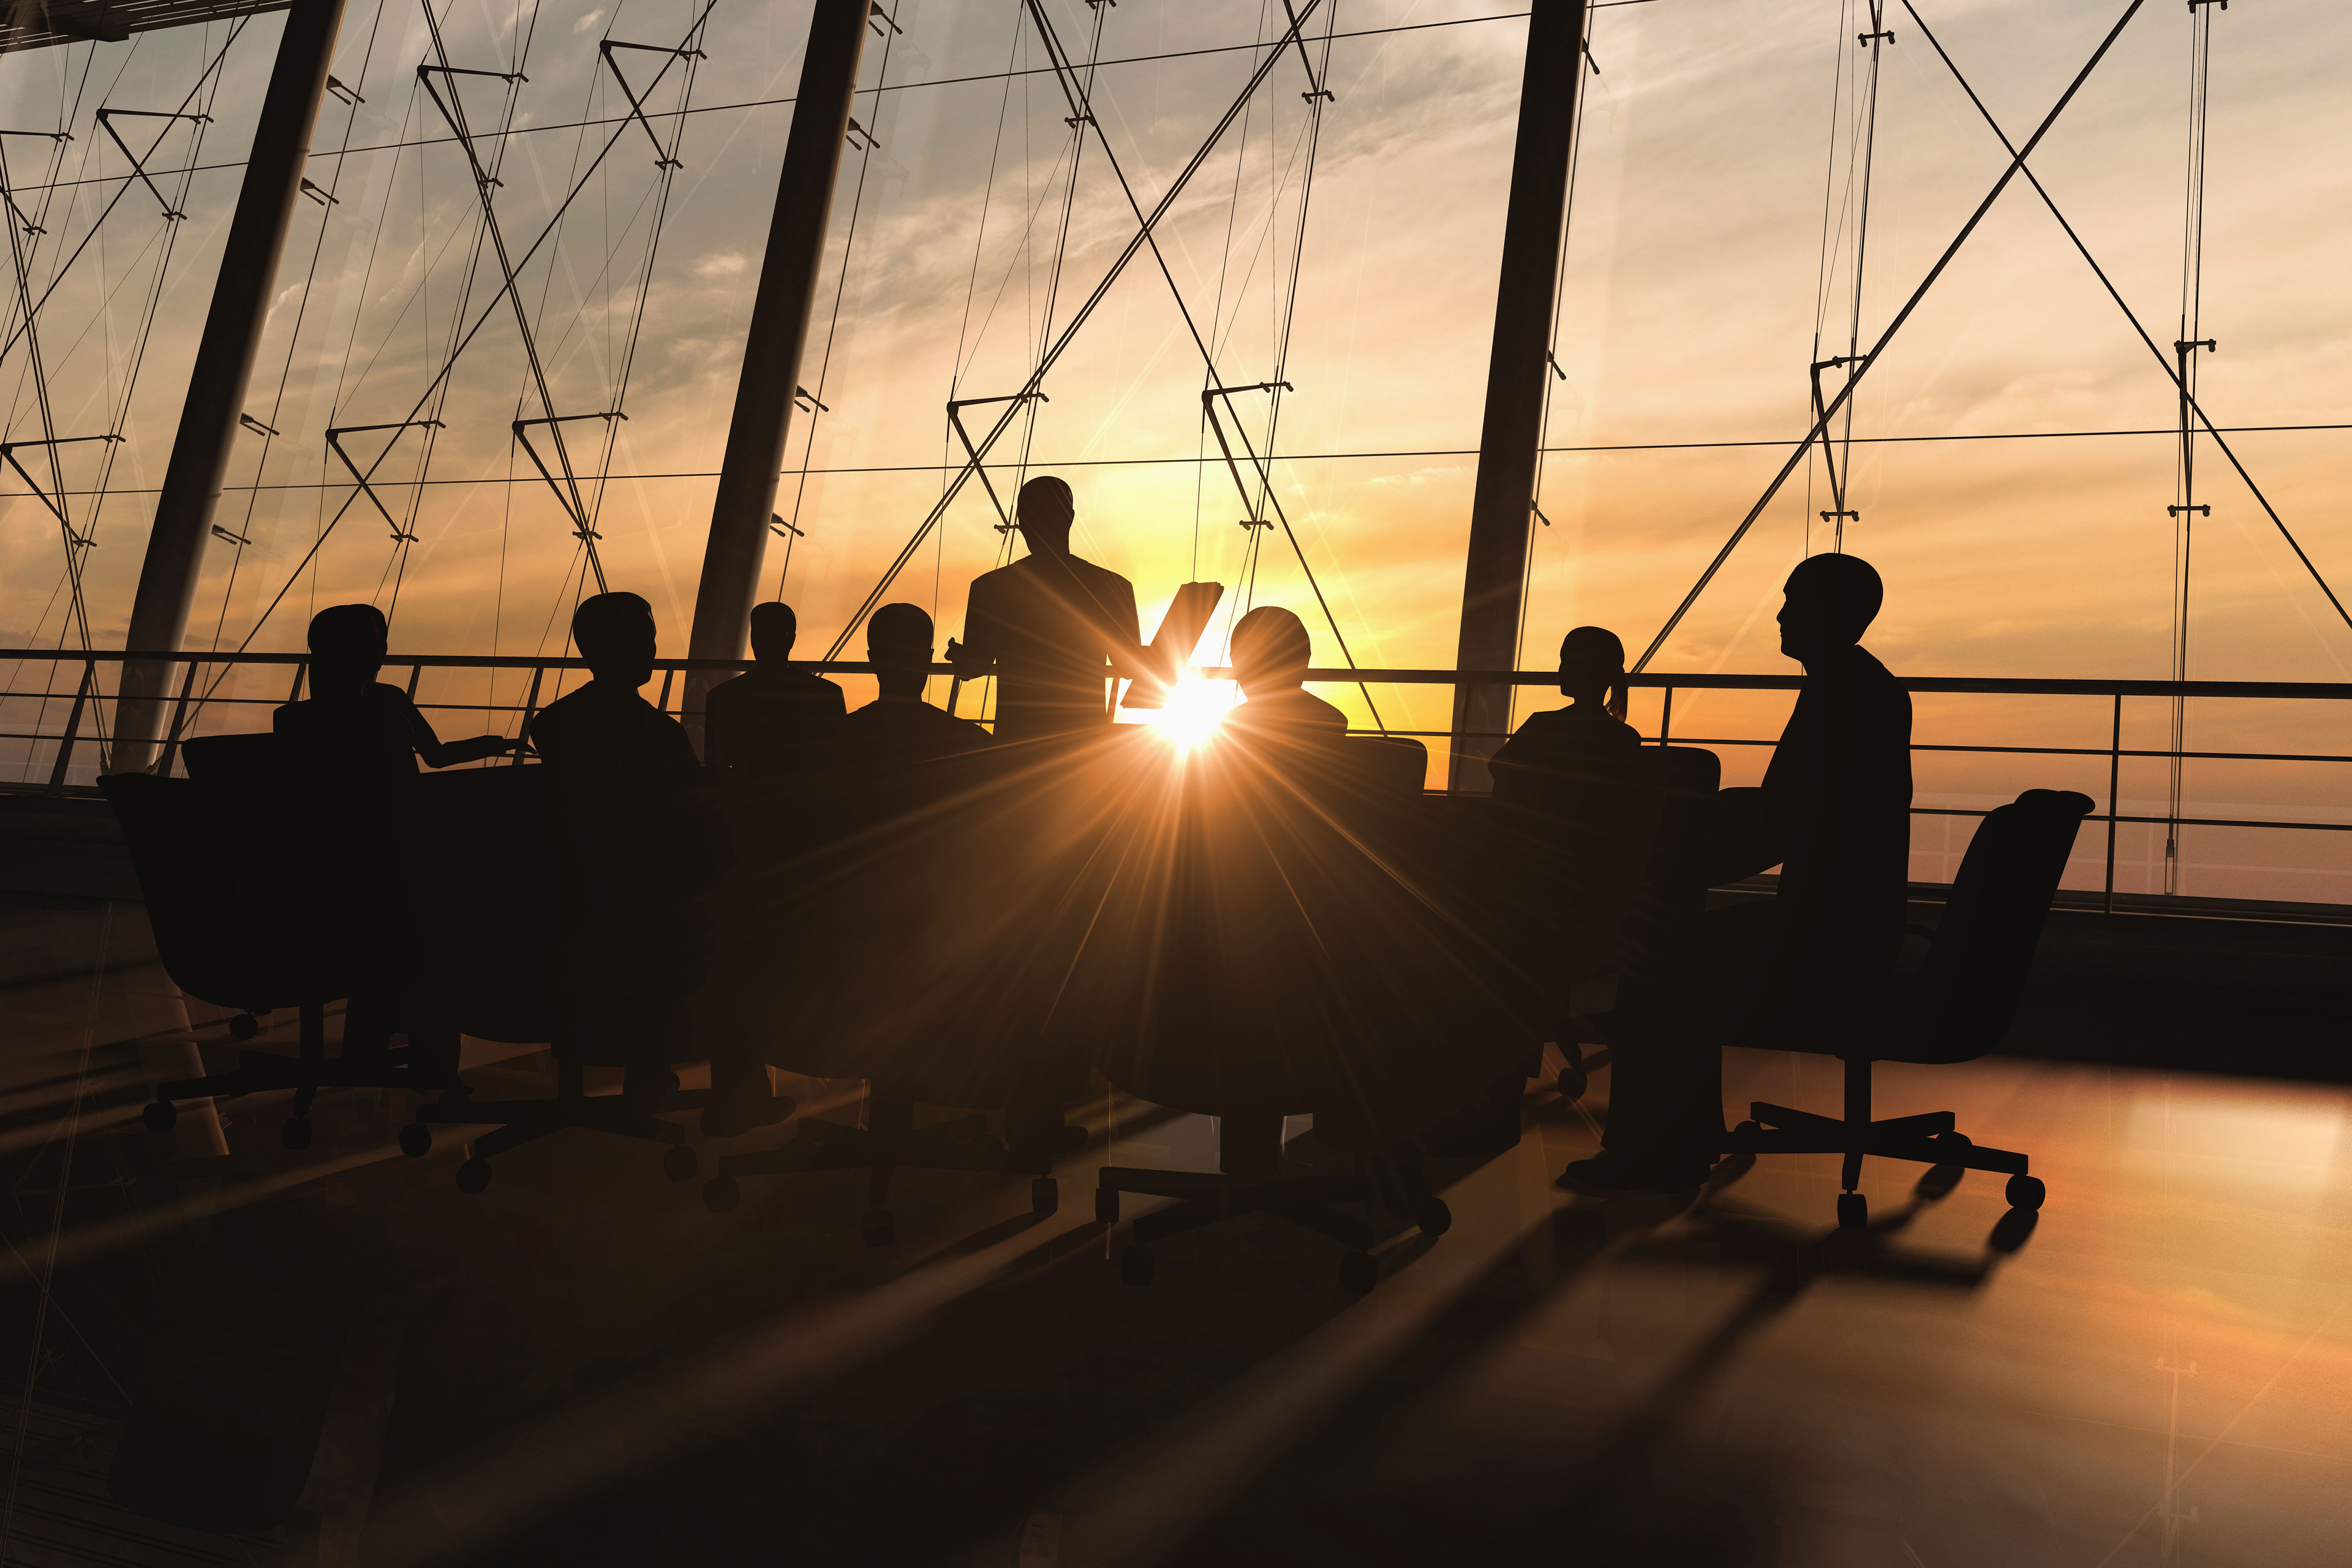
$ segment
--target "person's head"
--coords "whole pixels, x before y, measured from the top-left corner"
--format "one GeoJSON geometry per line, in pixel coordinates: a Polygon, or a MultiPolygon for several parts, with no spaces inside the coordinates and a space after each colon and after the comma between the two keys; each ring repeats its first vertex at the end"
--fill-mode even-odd
{"type": "Polygon", "coordinates": [[[772,660],[781,664],[788,660],[796,639],[797,627],[795,611],[789,605],[777,601],[754,605],[750,617],[750,640],[756,659],[764,662],[772,660]]]}
{"type": "Polygon", "coordinates": [[[1230,656],[1236,681],[1246,696],[1299,686],[1311,661],[1311,644],[1306,626],[1293,612],[1276,606],[1259,606],[1242,617],[1234,629],[1230,643],[1230,656]]]}
{"type": "Polygon", "coordinates": [[[1573,629],[1564,638],[1559,650],[1559,690],[1580,706],[1604,707],[1612,700],[1622,702],[1624,689],[1624,651],[1620,638],[1605,628],[1587,626],[1573,629]]]}
{"type": "Polygon", "coordinates": [[[927,612],[911,604],[893,603],[877,609],[867,622],[867,652],[884,698],[920,697],[931,660],[935,636],[932,619],[927,612]]]}
{"type": "Polygon", "coordinates": [[[573,641],[596,679],[634,690],[650,679],[656,650],[656,630],[649,603],[633,593],[605,593],[583,600],[574,611],[572,626],[573,641]]]}
{"type": "Polygon", "coordinates": [[[1883,582],[1875,570],[1859,557],[1840,553],[1812,555],[1799,563],[1784,584],[1784,605],[1778,616],[1783,654],[1801,662],[1808,662],[1857,644],[1883,603],[1883,582]]]}
{"type": "Polygon", "coordinates": [[[1024,539],[1033,554],[1066,555],[1069,550],[1069,535],[1075,514],[1074,494],[1066,482],[1055,476],[1040,476],[1024,482],[1018,495],[1015,512],[1024,539]]]}
{"type": "Polygon", "coordinates": [[[383,664],[388,643],[388,624],[383,615],[370,604],[352,604],[331,606],[316,614],[309,626],[308,640],[311,658],[309,678],[313,695],[330,698],[354,694],[373,681],[383,664]]]}

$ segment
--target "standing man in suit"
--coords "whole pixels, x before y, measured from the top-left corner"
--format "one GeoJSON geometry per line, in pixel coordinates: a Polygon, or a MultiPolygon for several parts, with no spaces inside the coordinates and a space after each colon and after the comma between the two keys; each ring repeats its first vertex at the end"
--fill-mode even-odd
{"type": "Polygon", "coordinates": [[[1017,502],[1018,525],[1030,553],[974,581],[970,593],[963,640],[950,639],[946,652],[960,679],[971,681],[992,672],[1000,678],[995,734],[998,741],[1042,739],[1084,732],[1113,722],[1105,683],[1109,678],[1146,676],[1134,589],[1127,578],[1074,555],[1069,546],[1076,505],[1069,486],[1059,478],[1041,476],[1023,485],[1017,502]]]}
{"type": "Polygon", "coordinates": [[[1781,867],[1776,896],[1709,913],[1693,963],[1692,1005],[1660,1007],[1618,1046],[1603,1153],[1571,1164],[1559,1184],[1590,1193],[1686,1189],[1701,1183],[1723,1148],[1721,1048],[1728,1044],[1835,1052],[1865,1036],[1885,996],[1903,933],[1908,868],[1911,705],[1907,692],[1859,640],[1883,604],[1883,584],[1875,570],[1854,555],[1823,554],[1803,560],[1788,579],[1779,619],[1782,653],[1805,666],[1806,679],[1760,787],[1720,791],[1698,824],[1706,882],[1714,887],[1781,867]]]}

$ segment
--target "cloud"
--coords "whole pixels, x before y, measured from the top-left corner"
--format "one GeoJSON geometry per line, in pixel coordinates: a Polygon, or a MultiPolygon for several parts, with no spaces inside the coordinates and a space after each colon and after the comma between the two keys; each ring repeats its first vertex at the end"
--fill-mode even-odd
{"type": "Polygon", "coordinates": [[[696,275],[707,279],[724,279],[738,276],[745,270],[747,262],[743,255],[734,251],[725,251],[709,256],[698,262],[694,268],[696,275]]]}
{"type": "Polygon", "coordinates": [[[588,13],[578,19],[573,25],[572,30],[575,36],[586,34],[598,26],[606,13],[601,7],[588,13]]]}

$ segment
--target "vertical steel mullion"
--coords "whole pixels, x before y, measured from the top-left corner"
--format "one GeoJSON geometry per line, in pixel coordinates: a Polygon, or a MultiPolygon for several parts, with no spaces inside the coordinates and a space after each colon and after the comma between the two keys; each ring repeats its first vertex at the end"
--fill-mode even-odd
{"type": "MultiPolygon", "coordinates": [[[[545,668],[544,664],[534,666],[531,682],[526,700],[524,716],[518,739],[528,742],[531,723],[536,716],[545,668]]],[[[520,765],[524,753],[519,747],[513,754],[513,765],[520,765]]]]}
{"type": "Polygon", "coordinates": [[[1672,702],[1675,688],[1669,685],[1663,689],[1663,702],[1659,744],[1662,750],[1670,744],[1672,702]]]}

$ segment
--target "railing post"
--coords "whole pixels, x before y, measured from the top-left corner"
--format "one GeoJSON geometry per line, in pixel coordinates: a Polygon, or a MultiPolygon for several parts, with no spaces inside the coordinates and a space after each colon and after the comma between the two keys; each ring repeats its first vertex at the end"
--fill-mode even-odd
{"type": "Polygon", "coordinates": [[[2118,691],[2113,700],[2110,781],[2107,812],[2104,912],[2111,915],[2114,911],[2120,758],[2121,721],[2124,696],[2118,691]]]}
{"type": "Polygon", "coordinates": [[[61,796],[65,791],[69,762],[89,693],[95,681],[96,660],[87,660],[53,768],[46,794],[52,798],[61,796]]]}
{"type": "Polygon", "coordinates": [[[677,672],[676,665],[665,667],[661,689],[656,706],[657,711],[667,715],[673,681],[677,672]]]}

